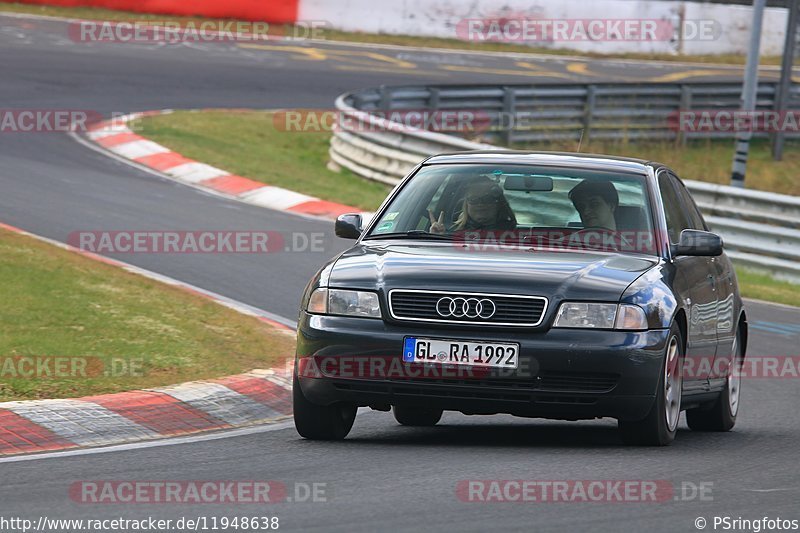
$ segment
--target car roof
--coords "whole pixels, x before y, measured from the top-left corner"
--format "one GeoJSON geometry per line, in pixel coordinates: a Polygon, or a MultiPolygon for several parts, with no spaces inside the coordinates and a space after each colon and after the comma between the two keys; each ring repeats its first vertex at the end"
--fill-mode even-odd
{"type": "Polygon", "coordinates": [[[469,164],[520,164],[592,169],[599,170],[620,171],[647,174],[647,167],[659,167],[664,165],[640,159],[598,154],[566,152],[496,150],[486,150],[443,154],[434,156],[425,161],[425,165],[462,163],[469,164]]]}

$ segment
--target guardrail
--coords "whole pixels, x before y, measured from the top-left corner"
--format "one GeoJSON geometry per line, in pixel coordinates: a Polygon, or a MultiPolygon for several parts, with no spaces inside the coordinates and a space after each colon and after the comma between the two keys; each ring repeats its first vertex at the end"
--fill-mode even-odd
{"type": "MultiPolygon", "coordinates": [[[[711,83],[658,83],[648,84],[630,83],[556,84],[488,86],[484,85],[452,86],[413,86],[383,87],[358,91],[344,96],[344,103],[363,112],[410,109],[461,110],[476,110],[489,121],[489,130],[480,135],[484,141],[509,146],[529,142],[561,140],[585,140],[676,140],[680,142],[699,137],[735,137],[735,131],[690,131],[704,125],[681,123],[679,112],[718,111],[736,111],[740,109],[741,84],[715,82],[711,83]]],[[[778,82],[760,82],[757,89],[756,111],[775,110],[778,82]]],[[[800,111],[800,85],[792,85],[787,103],[789,110],[800,111]]],[[[767,133],[757,132],[753,136],[762,137],[767,133]]],[[[796,137],[800,134],[793,132],[786,135],[796,137]]]]}
{"type": "MultiPolygon", "coordinates": [[[[504,113],[532,113],[543,121],[547,116],[555,120],[524,131],[485,131],[481,139],[496,142],[559,138],[551,127],[558,122],[562,131],[579,138],[581,128],[584,137],[615,138],[622,134],[639,139],[670,138],[657,132],[665,129],[667,116],[679,109],[738,109],[741,87],[734,84],[622,85],[614,84],[540,86],[466,87],[431,86],[427,87],[384,87],[345,94],[337,99],[336,107],[342,117],[331,141],[330,156],[332,168],[344,167],[365,178],[394,185],[424,158],[439,153],[498,148],[494,145],[446,134],[409,127],[372,114],[378,111],[412,109],[443,110],[471,109],[485,111],[494,123],[504,113]],[[648,99],[649,113],[631,107],[648,99]],[[576,106],[583,100],[583,115],[564,110],[576,106]],[[627,119],[623,126],[613,122],[627,119]],[[595,101],[593,106],[587,104],[587,99],[595,101]]],[[[770,273],[777,278],[800,284],[800,198],[685,180],[711,227],[724,238],[729,255],[738,264],[770,273]]],[[[758,109],[769,109],[774,101],[776,83],[760,83],[758,109]]],[[[794,85],[789,107],[800,111],[800,86],[794,85]]],[[[681,142],[690,137],[671,130],[672,139],[681,142]]]]}

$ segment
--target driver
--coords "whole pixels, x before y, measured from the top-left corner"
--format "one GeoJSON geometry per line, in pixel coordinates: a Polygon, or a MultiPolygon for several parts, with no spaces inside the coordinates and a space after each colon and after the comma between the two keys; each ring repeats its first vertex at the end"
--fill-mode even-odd
{"type": "MultiPolygon", "coordinates": [[[[447,231],[451,232],[491,230],[511,230],[517,228],[517,220],[500,186],[488,177],[481,176],[471,180],[467,185],[460,214],[454,223],[447,231]]],[[[444,223],[444,212],[440,213],[438,219],[429,209],[429,215],[431,224],[430,233],[444,234],[446,230],[444,223]]]]}
{"type": "Polygon", "coordinates": [[[584,180],[570,191],[569,197],[579,214],[585,229],[591,229],[595,228],[616,231],[617,227],[615,216],[615,212],[619,204],[619,199],[617,191],[613,184],[607,181],[600,181],[584,180]]]}
{"type": "Polygon", "coordinates": [[[569,197],[579,214],[584,227],[572,236],[580,243],[590,248],[601,247],[607,247],[614,250],[627,249],[632,249],[633,245],[629,239],[618,230],[615,214],[619,204],[618,192],[612,182],[604,181],[584,180],[570,191],[569,197]],[[594,234],[598,231],[602,234],[607,234],[608,238],[602,238],[594,234]],[[594,236],[601,242],[592,242],[594,236]]]}

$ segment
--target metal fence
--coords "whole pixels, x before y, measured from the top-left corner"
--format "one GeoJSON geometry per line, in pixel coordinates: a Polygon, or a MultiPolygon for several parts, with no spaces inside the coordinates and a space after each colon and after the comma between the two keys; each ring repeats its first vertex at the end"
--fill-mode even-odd
{"type": "MultiPolygon", "coordinates": [[[[468,86],[383,87],[346,94],[337,99],[336,106],[342,117],[331,141],[330,158],[333,167],[345,167],[363,177],[391,185],[396,184],[422,159],[437,153],[497,148],[488,142],[516,143],[539,140],[567,139],[592,138],[672,139],[679,142],[688,137],[669,129],[665,120],[678,109],[738,109],[741,86],[733,84],[707,83],[701,84],[620,85],[616,84],[526,86],[468,86]],[[535,118],[533,128],[487,131],[478,140],[414,128],[382,118],[377,112],[408,109],[456,110],[461,109],[482,110],[490,117],[500,117],[502,113],[527,114],[535,118]]],[[[800,283],[800,198],[687,180],[687,185],[707,217],[710,226],[724,238],[728,254],[740,265],[769,272],[778,278],[800,283]]],[[[774,104],[776,83],[761,83],[759,87],[757,109],[769,110],[774,104]]],[[[789,108],[800,109],[800,87],[793,85],[789,108]]]]}
{"type": "MultiPolygon", "coordinates": [[[[488,86],[408,86],[368,89],[344,95],[344,103],[363,112],[422,109],[475,111],[480,121],[487,120],[486,128],[481,127],[473,139],[510,146],[529,142],[571,140],[664,140],[684,141],[694,138],[732,138],[736,134],[732,127],[727,131],[689,131],[681,121],[681,112],[711,112],[737,111],[740,107],[741,84],[731,83],[635,84],[596,83],[488,86]]],[[[773,111],[776,105],[777,82],[762,82],[757,89],[756,111],[773,111]]],[[[788,100],[788,108],[800,112],[800,85],[792,85],[788,100]]],[[[754,137],[765,137],[767,133],[755,132],[754,137]]],[[[800,137],[798,133],[790,133],[786,136],[800,137]]]]}

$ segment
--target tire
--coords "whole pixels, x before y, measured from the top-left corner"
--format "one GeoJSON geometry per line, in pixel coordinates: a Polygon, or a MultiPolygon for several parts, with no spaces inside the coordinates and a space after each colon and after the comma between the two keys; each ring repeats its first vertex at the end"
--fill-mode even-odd
{"type": "Polygon", "coordinates": [[[740,339],[737,331],[732,351],[733,359],[725,387],[716,401],[710,408],[706,406],[687,410],[686,415],[687,423],[692,431],[704,431],[725,432],[731,430],[735,425],[740,404],[741,382],[741,376],[739,372],[743,361],[740,339]]]}
{"type": "Polygon", "coordinates": [[[327,406],[320,406],[309,401],[303,394],[296,375],[293,380],[293,414],[296,430],[303,437],[310,440],[320,440],[331,441],[344,439],[352,428],[356,416],[357,406],[342,404],[335,404],[327,406]]]}
{"type": "Polygon", "coordinates": [[[619,420],[620,435],[624,443],[632,445],[651,446],[665,446],[670,444],[675,437],[680,416],[680,405],[682,393],[682,372],[684,356],[684,346],[681,331],[674,323],[671,328],[661,369],[656,398],[648,414],[643,420],[631,422],[619,420]]]}
{"type": "Polygon", "coordinates": [[[393,413],[397,422],[404,426],[421,427],[428,427],[436,425],[440,420],[444,411],[440,409],[432,409],[421,407],[393,406],[393,413]]]}

